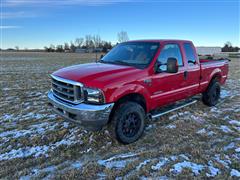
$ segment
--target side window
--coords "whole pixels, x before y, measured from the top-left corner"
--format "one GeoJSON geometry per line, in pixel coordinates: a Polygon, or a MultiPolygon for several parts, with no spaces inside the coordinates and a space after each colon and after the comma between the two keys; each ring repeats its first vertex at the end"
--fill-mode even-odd
{"type": "Polygon", "coordinates": [[[189,43],[185,43],[184,46],[184,48],[186,56],[188,63],[189,64],[195,64],[196,63],[196,59],[195,52],[191,44],[189,43]]]}
{"type": "MultiPolygon", "coordinates": [[[[180,45],[174,44],[169,44],[165,45],[163,49],[162,49],[160,54],[158,58],[158,62],[162,64],[166,64],[167,63],[167,59],[171,57],[176,58],[178,62],[179,67],[180,66],[183,66],[183,64],[181,52],[179,46],[180,45]]],[[[166,70],[166,66],[162,66],[161,68],[163,71],[166,70]]]]}

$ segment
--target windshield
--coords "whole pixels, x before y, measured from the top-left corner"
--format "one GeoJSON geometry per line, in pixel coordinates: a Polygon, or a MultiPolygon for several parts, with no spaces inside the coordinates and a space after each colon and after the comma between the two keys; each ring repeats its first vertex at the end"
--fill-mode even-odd
{"type": "Polygon", "coordinates": [[[119,64],[131,66],[142,69],[148,66],[151,62],[153,58],[156,53],[159,46],[159,43],[153,42],[125,42],[127,43],[122,43],[113,48],[113,49],[102,58],[100,62],[106,63],[119,64]]]}

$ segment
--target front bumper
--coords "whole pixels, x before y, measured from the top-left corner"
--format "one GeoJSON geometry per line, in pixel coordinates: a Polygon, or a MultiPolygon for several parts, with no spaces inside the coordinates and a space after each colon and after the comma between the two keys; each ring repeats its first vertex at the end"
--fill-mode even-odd
{"type": "Polygon", "coordinates": [[[85,104],[83,103],[75,105],[68,103],[65,102],[54,96],[52,91],[49,91],[48,95],[49,105],[52,107],[53,111],[67,120],[74,122],[80,125],[85,127],[87,129],[92,130],[96,130],[100,129],[106,124],[107,124],[111,111],[114,105],[114,103],[107,104],[101,105],[95,105],[85,104]]]}

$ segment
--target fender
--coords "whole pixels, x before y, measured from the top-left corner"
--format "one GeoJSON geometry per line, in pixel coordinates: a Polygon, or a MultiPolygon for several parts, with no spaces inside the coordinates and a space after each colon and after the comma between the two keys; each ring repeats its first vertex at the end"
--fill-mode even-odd
{"type": "Polygon", "coordinates": [[[132,94],[139,94],[143,96],[144,98],[145,99],[147,112],[149,112],[150,108],[151,100],[150,95],[146,88],[143,86],[139,84],[127,84],[119,88],[116,88],[112,93],[108,100],[110,101],[108,102],[115,102],[119,100],[121,98],[127,95],[132,94]]]}
{"type": "Polygon", "coordinates": [[[208,79],[209,83],[208,83],[209,85],[214,76],[216,76],[220,78],[221,81],[222,76],[222,72],[220,68],[215,68],[217,69],[214,69],[211,73],[209,77],[209,81],[208,79]]]}

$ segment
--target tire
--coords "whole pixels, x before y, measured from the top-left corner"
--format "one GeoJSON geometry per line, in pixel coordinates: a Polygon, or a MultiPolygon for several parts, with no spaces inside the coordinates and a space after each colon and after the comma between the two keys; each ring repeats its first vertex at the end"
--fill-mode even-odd
{"type": "Polygon", "coordinates": [[[113,121],[111,125],[111,131],[114,136],[121,143],[125,144],[129,144],[134,142],[140,138],[143,133],[145,125],[144,123],[146,115],[144,110],[142,106],[137,103],[133,102],[126,102],[124,103],[119,105],[119,106],[115,111],[113,118],[113,121]]]}
{"type": "Polygon", "coordinates": [[[220,88],[220,83],[215,79],[214,81],[213,79],[206,91],[202,94],[203,96],[202,95],[202,100],[205,105],[207,105],[211,107],[211,106],[215,106],[217,104],[220,97],[221,87],[220,88]]]}

